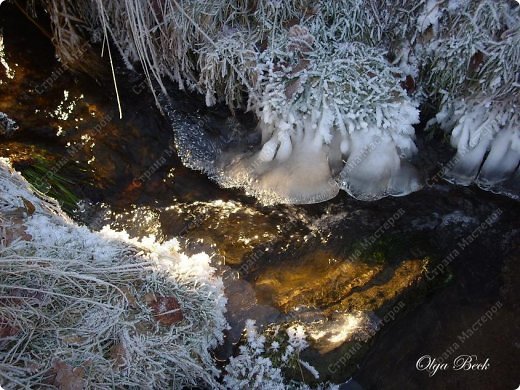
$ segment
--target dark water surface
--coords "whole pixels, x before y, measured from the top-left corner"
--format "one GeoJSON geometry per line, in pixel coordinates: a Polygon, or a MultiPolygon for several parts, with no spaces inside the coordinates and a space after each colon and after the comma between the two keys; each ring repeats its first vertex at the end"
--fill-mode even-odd
{"type": "MultiPolygon", "coordinates": [[[[363,389],[515,389],[520,383],[518,364],[520,355],[519,264],[520,203],[473,187],[463,188],[440,182],[403,198],[389,198],[369,203],[357,201],[343,193],[329,202],[305,206],[263,206],[239,191],[222,189],[200,173],[184,168],[176,154],[174,132],[170,123],[158,110],[142,78],[118,68],[118,83],[124,117],[120,120],[110,74],[89,75],[68,73],[54,58],[52,47],[43,34],[15,11],[14,6],[4,5],[0,8],[0,20],[5,49],[0,55],[11,71],[0,65],[0,109],[21,128],[10,136],[0,136],[0,156],[9,157],[34,185],[59,199],[76,220],[97,230],[107,223],[140,238],[152,234],[161,241],[177,237],[185,253],[209,252],[224,278],[228,297],[228,318],[231,325],[226,344],[215,354],[225,360],[233,351],[247,317],[265,325],[295,321],[304,323],[313,345],[303,356],[320,370],[321,380],[344,381],[352,376],[363,389]],[[416,361],[427,354],[450,363],[459,355],[477,355],[479,361],[490,360],[489,370],[438,371],[433,377],[416,369],[416,361]],[[79,210],[74,206],[77,200],[82,200],[79,210]],[[478,321],[489,312],[486,322],[478,321]]],[[[172,90],[172,98],[178,115],[221,135],[235,128],[237,120],[251,127],[255,124],[249,116],[234,117],[224,108],[207,109],[200,98],[172,90]]],[[[345,388],[358,388],[352,382],[345,388]]]]}

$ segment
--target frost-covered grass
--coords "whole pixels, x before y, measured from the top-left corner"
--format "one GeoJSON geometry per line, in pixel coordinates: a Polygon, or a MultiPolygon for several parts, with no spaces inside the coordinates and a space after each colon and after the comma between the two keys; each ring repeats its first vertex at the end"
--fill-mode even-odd
{"type": "MultiPolygon", "coordinates": [[[[383,51],[360,42],[348,43],[329,43],[325,48],[294,56],[288,55],[284,62],[288,65],[278,70],[272,61],[260,81],[264,94],[257,104],[257,113],[262,131],[263,145],[258,154],[246,159],[253,188],[259,187],[276,192],[291,203],[313,203],[329,199],[341,188],[358,198],[371,200],[385,196],[406,194],[418,188],[417,177],[405,162],[416,153],[413,124],[418,123],[417,103],[412,101],[401,87],[397,69],[389,64],[383,51]]],[[[299,26],[296,32],[290,29],[287,47],[298,46],[299,42],[318,42],[314,37],[318,34],[299,26]]]]}
{"type": "Polygon", "coordinates": [[[216,388],[219,373],[210,352],[222,339],[226,323],[224,316],[225,304],[222,281],[216,277],[206,254],[188,257],[177,252],[175,240],[158,244],[152,237],[139,241],[108,229],[95,233],[76,225],[65,216],[55,202],[32,191],[18,173],[12,171],[3,159],[0,163],[0,211],[3,237],[0,248],[0,384],[5,388],[33,387],[90,388],[163,388],[202,385],[216,388]]]}
{"type": "Polygon", "coordinates": [[[418,41],[417,50],[422,62],[422,83],[427,94],[434,99],[443,101],[455,98],[465,97],[470,98],[482,93],[485,97],[500,100],[514,96],[518,99],[520,50],[518,43],[520,38],[520,11],[518,6],[512,7],[511,2],[486,0],[476,1],[451,1],[445,2],[435,2],[425,9],[418,21],[425,35],[418,41]]]}
{"type": "MultiPolygon", "coordinates": [[[[88,36],[110,51],[109,39],[117,47],[128,69],[140,64],[151,85],[153,80],[166,93],[164,79],[174,80],[180,86],[204,94],[207,106],[223,101],[232,109],[241,108],[255,111],[263,143],[254,151],[230,151],[215,164],[220,171],[213,175],[224,186],[240,186],[266,203],[312,203],[331,199],[341,188],[356,198],[367,200],[403,195],[421,188],[420,176],[411,164],[416,153],[414,125],[418,122],[421,103],[443,114],[463,100],[474,106],[506,106],[517,109],[520,92],[520,5],[508,0],[430,0],[418,2],[407,0],[325,0],[313,2],[306,0],[232,1],[214,0],[192,1],[164,0],[143,3],[139,0],[75,2],[68,0],[45,0],[54,28],[54,42],[63,61],[73,63],[72,48],[88,36]]],[[[488,185],[516,176],[499,164],[489,168],[496,173],[488,185]]],[[[471,156],[491,153],[492,142],[483,141],[471,156]]],[[[510,140],[516,139],[520,121],[512,114],[510,140]]],[[[495,110],[477,110],[495,124],[495,110]]],[[[457,124],[442,127],[457,138],[457,124]]],[[[471,115],[462,115],[459,121],[470,121],[471,115]]],[[[509,149],[518,155],[517,147],[510,143],[509,149]]],[[[491,140],[505,129],[502,124],[491,140]]],[[[498,158],[486,159],[491,166],[498,158]]],[[[184,160],[194,159],[187,151],[184,160]]],[[[216,171],[202,166],[203,171],[216,171]]],[[[473,159],[468,166],[479,163],[473,159]]]]}

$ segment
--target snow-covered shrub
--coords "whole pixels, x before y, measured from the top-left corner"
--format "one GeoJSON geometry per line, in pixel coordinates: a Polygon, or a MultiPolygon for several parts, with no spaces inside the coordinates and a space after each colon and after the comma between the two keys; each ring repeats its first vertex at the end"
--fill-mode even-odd
{"type": "MultiPolygon", "coordinates": [[[[239,347],[239,353],[236,357],[232,357],[225,369],[224,383],[227,388],[235,390],[246,389],[284,390],[289,389],[301,390],[310,389],[308,385],[299,382],[286,380],[282,372],[282,368],[287,367],[297,368],[308,372],[317,380],[319,375],[315,368],[299,358],[300,352],[308,347],[305,332],[302,326],[295,324],[282,329],[278,326],[265,334],[260,333],[253,320],[246,320],[245,343],[239,347]]],[[[335,385],[321,384],[316,387],[322,389],[337,389],[335,385]]]]}
{"type": "MultiPolygon", "coordinates": [[[[230,362],[226,367],[226,374],[224,378],[224,382],[228,388],[234,389],[249,388],[255,389],[264,388],[283,389],[283,376],[280,367],[274,367],[271,360],[263,355],[265,351],[265,336],[259,335],[253,320],[246,321],[246,331],[247,343],[239,347],[240,352],[238,356],[230,358],[230,362]]],[[[274,349],[278,347],[275,343],[274,349]]]]}
{"type": "Polygon", "coordinates": [[[210,352],[223,339],[223,331],[227,325],[224,315],[226,301],[221,279],[216,277],[206,254],[188,257],[177,252],[175,240],[158,244],[152,237],[139,241],[108,229],[95,233],[75,224],[65,216],[55,202],[33,191],[18,173],[11,171],[7,162],[3,159],[0,163],[0,209],[2,237],[0,244],[0,385],[6,388],[36,387],[83,388],[161,388],[203,385],[215,388],[219,386],[217,379],[220,373],[210,352]]]}

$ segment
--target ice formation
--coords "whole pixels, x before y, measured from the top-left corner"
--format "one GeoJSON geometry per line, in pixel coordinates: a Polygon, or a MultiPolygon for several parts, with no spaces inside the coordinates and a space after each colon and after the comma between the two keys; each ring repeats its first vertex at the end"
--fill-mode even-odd
{"type": "MultiPolygon", "coordinates": [[[[399,78],[394,75],[398,70],[390,66],[381,51],[361,43],[350,43],[330,47],[326,57],[322,51],[305,53],[305,58],[287,56],[285,68],[279,69],[270,61],[258,81],[263,94],[252,103],[257,113],[262,139],[260,151],[243,156],[224,166],[226,177],[247,188],[260,197],[267,193],[276,200],[289,203],[317,203],[334,197],[340,188],[360,199],[372,200],[388,195],[403,195],[419,188],[416,172],[406,161],[416,153],[413,124],[417,123],[419,114],[415,103],[409,99],[399,84],[399,78]]],[[[310,32],[301,26],[296,26],[300,35],[296,44],[292,35],[294,28],[290,29],[286,50],[303,42],[315,42],[310,32]]]]}
{"type": "Polygon", "coordinates": [[[507,1],[495,2],[485,0],[478,2],[466,2],[450,1],[442,7],[437,4],[435,11],[435,27],[432,40],[417,48],[424,58],[424,67],[429,76],[426,92],[432,100],[439,99],[439,111],[435,119],[442,129],[451,134],[451,144],[457,151],[446,170],[445,177],[448,181],[464,185],[475,183],[482,188],[506,194],[518,199],[520,186],[520,117],[519,113],[520,101],[520,8],[507,1]],[[453,58],[462,59],[456,62],[453,58]]]}
{"type": "Polygon", "coordinates": [[[489,188],[520,174],[520,124],[518,106],[509,102],[485,101],[476,103],[457,102],[437,115],[437,120],[444,129],[451,130],[451,142],[453,147],[457,148],[457,152],[453,160],[453,166],[445,175],[447,179],[456,183],[467,185],[473,182],[484,188],[489,188]]]}
{"type": "Polygon", "coordinates": [[[459,161],[445,178],[466,185],[474,182],[489,188],[506,181],[517,183],[518,174],[515,166],[519,117],[510,111],[517,109],[520,92],[520,5],[508,0],[457,0],[416,2],[409,0],[374,0],[369,3],[359,0],[318,1],[292,0],[258,2],[211,0],[192,2],[165,0],[148,7],[136,0],[120,2],[97,0],[80,4],[64,1],[60,3],[67,11],[58,13],[49,7],[59,54],[65,59],[71,58],[70,50],[82,34],[99,41],[112,40],[129,69],[140,63],[157,96],[168,92],[166,79],[174,80],[180,88],[194,90],[203,95],[208,106],[224,101],[232,110],[243,108],[255,112],[259,122],[257,132],[261,137],[261,144],[250,143],[251,133],[245,134],[235,148],[198,125],[175,124],[180,156],[187,165],[204,171],[224,186],[241,186],[264,202],[311,203],[330,199],[342,189],[358,199],[372,200],[387,196],[404,195],[421,188],[421,176],[413,165],[417,153],[414,125],[418,123],[421,104],[439,112],[438,122],[445,131],[451,133],[459,161]],[[473,128],[475,120],[494,129],[481,136],[482,127],[473,128]]]}

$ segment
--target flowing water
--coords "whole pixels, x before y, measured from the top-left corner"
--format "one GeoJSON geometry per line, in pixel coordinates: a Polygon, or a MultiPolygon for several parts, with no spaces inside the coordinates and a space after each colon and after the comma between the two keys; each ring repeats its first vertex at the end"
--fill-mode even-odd
{"type": "MultiPolygon", "coordinates": [[[[485,356],[496,362],[493,383],[512,385],[510,372],[520,351],[518,312],[518,263],[519,203],[472,187],[465,188],[438,181],[418,192],[402,198],[388,198],[375,202],[359,202],[342,193],[330,202],[299,206],[264,206],[239,191],[220,188],[204,175],[184,167],[176,154],[174,126],[199,124],[206,132],[234,138],[233,131],[254,127],[254,118],[247,115],[232,116],[224,107],[207,109],[199,97],[172,90],[173,109],[168,118],[160,113],[143,79],[118,67],[118,84],[124,118],[120,119],[110,74],[91,76],[69,73],[54,59],[52,47],[40,31],[7,6],[0,9],[5,49],[0,52],[0,110],[17,123],[19,130],[0,137],[0,155],[11,158],[15,166],[38,188],[58,198],[77,221],[97,230],[107,224],[138,237],[153,235],[162,241],[176,237],[183,252],[210,252],[224,280],[228,299],[228,319],[231,326],[224,346],[215,353],[223,361],[232,354],[248,317],[266,326],[293,321],[304,323],[313,345],[303,356],[319,369],[322,380],[344,381],[353,376],[363,388],[414,388],[428,383],[431,388],[442,388],[447,383],[455,384],[462,376],[429,378],[415,369],[415,361],[424,354],[439,356],[497,300],[503,304],[495,320],[480,329],[481,334],[460,347],[460,351],[485,356]],[[496,339],[507,340],[497,347],[496,339]],[[387,362],[401,362],[393,368],[387,362]]],[[[477,372],[463,378],[466,382],[484,385],[491,379],[477,372]]]]}

